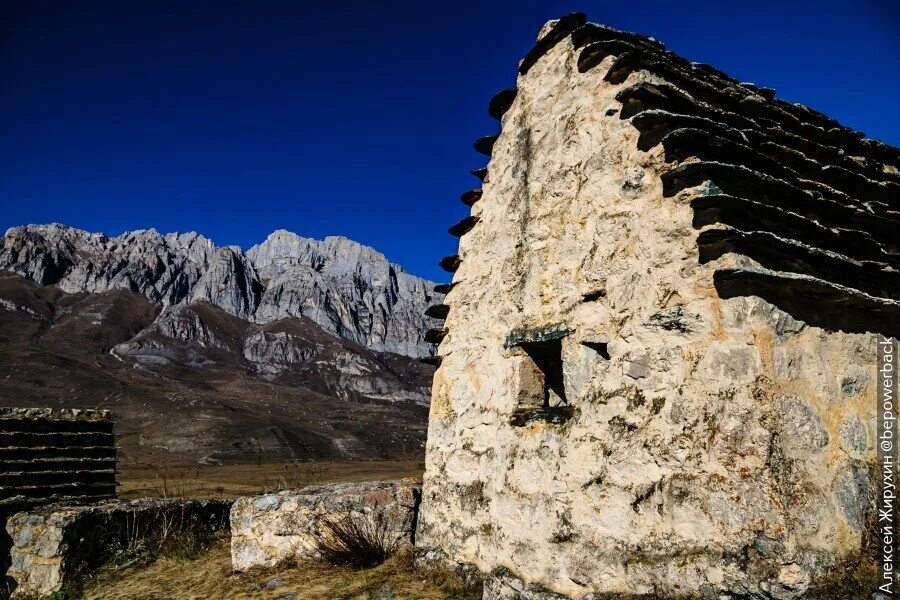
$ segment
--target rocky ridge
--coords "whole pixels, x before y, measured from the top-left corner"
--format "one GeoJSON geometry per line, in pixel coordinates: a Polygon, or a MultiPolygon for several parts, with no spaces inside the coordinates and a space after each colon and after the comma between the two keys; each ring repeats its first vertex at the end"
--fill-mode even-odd
{"type": "Polygon", "coordinates": [[[329,237],[322,241],[305,238],[281,229],[245,253],[235,246],[217,247],[211,240],[195,232],[162,234],[153,229],[133,231],[113,237],[56,224],[14,227],[7,230],[0,253],[0,269],[16,273],[43,286],[54,285],[66,294],[103,292],[120,288],[143,295],[152,302],[180,310],[191,302],[205,301],[237,317],[261,324],[289,317],[307,317],[327,331],[375,350],[417,357],[430,356],[433,347],[423,339],[430,320],[422,315],[437,296],[433,283],[411,275],[374,250],[342,237],[329,237]]]}

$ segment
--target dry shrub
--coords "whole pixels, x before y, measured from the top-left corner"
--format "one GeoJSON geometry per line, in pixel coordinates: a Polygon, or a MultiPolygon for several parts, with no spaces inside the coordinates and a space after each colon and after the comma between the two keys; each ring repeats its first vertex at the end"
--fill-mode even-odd
{"type": "Polygon", "coordinates": [[[358,569],[375,567],[385,562],[401,545],[403,533],[398,534],[398,519],[388,511],[376,506],[368,515],[354,512],[348,512],[337,518],[323,520],[318,536],[317,549],[322,559],[334,565],[358,569]]]}
{"type": "Polygon", "coordinates": [[[148,511],[136,512],[125,512],[124,517],[116,521],[116,528],[106,536],[107,548],[111,558],[110,562],[113,567],[126,567],[132,564],[149,562],[161,556],[173,558],[194,558],[209,547],[216,534],[227,526],[227,517],[223,515],[211,518],[205,518],[183,505],[172,508],[162,507],[148,511]]]}
{"type": "Polygon", "coordinates": [[[229,508],[223,503],[204,510],[193,509],[184,503],[161,503],[156,506],[134,509],[127,507],[96,515],[84,521],[77,529],[67,532],[69,545],[76,551],[69,559],[70,591],[75,594],[84,582],[97,576],[99,570],[114,572],[146,566],[160,557],[189,559],[197,557],[207,550],[229,525],[229,508]]]}
{"type": "Polygon", "coordinates": [[[267,479],[265,486],[267,491],[280,491],[303,488],[321,484],[328,469],[323,465],[311,462],[294,461],[280,465],[276,475],[267,479]]]}
{"type": "MultiPolygon", "coordinates": [[[[10,578],[5,576],[0,577],[0,600],[7,600],[15,587],[14,581],[10,578]]],[[[7,566],[0,565],[0,572],[5,573],[7,566]]]]}
{"type": "Polygon", "coordinates": [[[151,463],[150,467],[154,473],[153,483],[151,484],[152,496],[165,499],[196,497],[201,496],[204,490],[204,486],[199,478],[200,470],[196,468],[191,469],[183,468],[179,469],[166,465],[158,466],[151,463]]]}

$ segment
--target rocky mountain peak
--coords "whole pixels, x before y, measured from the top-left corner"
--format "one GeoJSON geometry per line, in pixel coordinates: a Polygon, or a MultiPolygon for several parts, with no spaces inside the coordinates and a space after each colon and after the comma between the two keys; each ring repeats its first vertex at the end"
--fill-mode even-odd
{"type": "Polygon", "coordinates": [[[254,264],[264,279],[272,279],[287,270],[301,264],[319,266],[321,263],[317,249],[319,242],[313,239],[302,237],[292,232],[281,229],[270,234],[265,241],[252,247],[247,251],[247,255],[254,264]]]}
{"type": "Polygon", "coordinates": [[[424,341],[424,333],[433,323],[422,314],[435,297],[434,283],[409,274],[375,250],[341,236],[330,236],[322,240],[306,238],[285,230],[277,230],[245,253],[237,246],[217,247],[211,240],[196,232],[162,234],[155,229],[134,230],[112,237],[53,223],[9,228],[0,249],[0,270],[12,271],[43,286],[53,284],[66,293],[97,293],[119,288],[140,294],[165,307],[204,300],[241,319],[263,323],[289,317],[307,317],[327,331],[373,349],[418,357],[430,354],[433,348],[424,341]]]}
{"type": "Polygon", "coordinates": [[[189,301],[204,300],[223,309],[230,314],[247,319],[252,318],[258,305],[264,288],[253,265],[238,247],[228,246],[217,249],[200,279],[193,287],[189,296],[189,301]]]}

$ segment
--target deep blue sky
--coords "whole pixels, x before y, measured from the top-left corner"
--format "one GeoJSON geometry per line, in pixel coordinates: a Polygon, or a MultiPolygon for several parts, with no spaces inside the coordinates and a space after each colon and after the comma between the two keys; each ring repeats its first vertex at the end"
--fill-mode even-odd
{"type": "Polygon", "coordinates": [[[418,275],[444,280],[435,262],[456,247],[446,228],[467,212],[457,195],[478,183],[467,171],[485,163],[471,148],[471,140],[497,129],[485,110],[494,91],[513,84],[517,64],[545,20],[577,9],[588,13],[589,19],[654,36],[692,60],[711,63],[735,77],[775,88],[782,98],[807,104],[888,143],[900,146],[900,3],[891,0],[710,2],[706,1],[576,2],[523,0],[431,2],[172,1],[0,0],[0,227],[55,221],[116,235],[127,229],[154,227],[164,232],[198,230],[221,244],[253,245],[277,227],[314,237],[341,234],[373,246],[418,275]]]}

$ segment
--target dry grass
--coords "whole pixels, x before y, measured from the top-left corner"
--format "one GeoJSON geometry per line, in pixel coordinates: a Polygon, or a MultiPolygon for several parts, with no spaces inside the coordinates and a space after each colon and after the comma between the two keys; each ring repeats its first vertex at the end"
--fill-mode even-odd
{"type": "Polygon", "coordinates": [[[199,481],[199,466],[192,469],[180,468],[175,468],[164,465],[159,467],[151,466],[153,473],[153,479],[151,483],[151,492],[148,496],[166,499],[191,497],[199,495],[206,496],[203,483],[199,481]]]}
{"type": "Polygon", "coordinates": [[[417,569],[413,564],[411,551],[402,551],[377,567],[363,570],[346,569],[319,562],[306,562],[270,570],[256,570],[235,576],[231,572],[228,540],[219,540],[210,550],[194,560],[163,558],[150,565],[131,569],[100,572],[98,580],[85,587],[84,600],[206,600],[213,598],[225,600],[274,599],[294,593],[296,600],[320,600],[338,597],[348,600],[364,600],[379,596],[378,590],[389,589],[397,600],[411,599],[424,600],[474,600],[482,598],[480,592],[466,587],[454,573],[444,571],[417,569]],[[275,577],[283,581],[275,589],[267,589],[265,585],[275,577]]]}
{"type": "Polygon", "coordinates": [[[276,476],[272,477],[268,482],[266,486],[267,491],[280,491],[294,489],[300,489],[308,486],[319,485],[324,482],[328,470],[327,466],[317,462],[289,462],[281,465],[276,476]]]}
{"type": "Polygon", "coordinates": [[[371,568],[382,564],[394,554],[401,542],[402,536],[397,533],[401,529],[399,521],[390,513],[380,507],[376,507],[371,514],[366,515],[349,512],[338,519],[324,519],[320,529],[317,550],[323,560],[333,565],[354,568],[371,568]]]}
{"type": "Polygon", "coordinates": [[[199,466],[171,466],[119,464],[118,480],[121,485],[117,496],[127,499],[173,495],[201,498],[216,497],[232,497],[259,494],[284,485],[306,482],[307,470],[311,468],[321,471],[316,478],[316,483],[354,482],[361,481],[400,479],[407,477],[421,478],[425,464],[419,460],[398,461],[324,461],[313,463],[275,463],[199,466]],[[161,486],[161,473],[165,473],[166,484],[161,486]],[[161,488],[174,486],[177,490],[161,488]]]}

